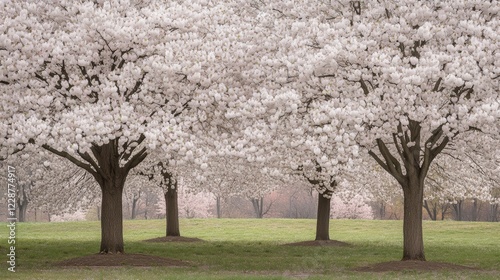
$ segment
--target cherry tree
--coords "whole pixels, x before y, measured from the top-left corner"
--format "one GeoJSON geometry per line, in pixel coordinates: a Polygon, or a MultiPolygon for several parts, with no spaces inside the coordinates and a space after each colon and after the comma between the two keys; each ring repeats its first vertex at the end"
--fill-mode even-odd
{"type": "Polygon", "coordinates": [[[189,201],[183,201],[179,202],[180,181],[187,182],[182,190],[183,199],[187,199],[186,192],[188,192],[186,185],[190,185],[194,182],[199,183],[197,180],[197,170],[202,168],[207,169],[207,164],[203,162],[201,166],[196,163],[183,160],[176,160],[175,156],[186,152],[191,157],[201,158],[205,156],[202,148],[186,151],[186,147],[182,147],[177,153],[171,153],[170,158],[166,160],[164,156],[152,155],[139,166],[133,173],[134,177],[142,186],[155,189],[163,198],[163,204],[157,213],[165,214],[166,222],[166,237],[175,237],[180,236],[179,213],[180,210],[190,209],[196,205],[188,205],[189,201]],[[179,205],[183,205],[183,209],[179,209],[179,205]]]}
{"type": "Polygon", "coordinates": [[[216,218],[222,218],[222,201],[224,201],[235,195],[238,195],[237,177],[233,176],[231,172],[234,164],[230,157],[212,157],[209,164],[203,172],[193,172],[192,176],[195,180],[191,182],[192,187],[207,191],[215,196],[216,204],[216,218]]]}
{"type": "Polygon", "coordinates": [[[403,189],[404,199],[404,218],[403,233],[404,237],[403,260],[425,260],[422,230],[422,206],[425,179],[435,158],[447,147],[455,146],[455,152],[459,153],[467,148],[467,134],[478,132],[495,133],[494,121],[498,105],[498,93],[500,69],[498,63],[498,20],[495,16],[499,7],[493,2],[470,2],[442,1],[434,3],[411,1],[402,6],[392,2],[367,1],[350,3],[351,10],[329,24],[333,34],[313,33],[318,39],[318,47],[321,54],[330,58],[331,82],[345,101],[366,109],[363,119],[364,131],[358,135],[357,140],[365,148],[378,164],[395,178],[403,189]]]}
{"type": "MultiPolygon", "coordinates": [[[[180,182],[177,190],[178,198],[178,214],[180,218],[205,218],[212,217],[212,209],[214,205],[214,199],[212,194],[207,192],[200,192],[194,193],[185,185],[181,177],[180,182]]],[[[164,196],[162,195],[159,202],[157,204],[157,211],[156,213],[163,216],[167,215],[166,204],[164,200],[164,196]]]]}
{"type": "MultiPolygon", "coordinates": [[[[466,155],[453,158],[446,154],[441,158],[437,159],[434,170],[430,171],[425,183],[429,186],[424,193],[424,207],[428,213],[432,220],[436,220],[437,209],[441,207],[441,219],[443,219],[447,208],[453,208],[456,220],[462,220],[462,205],[464,201],[473,200],[477,206],[477,201],[491,201],[491,190],[492,186],[488,177],[481,166],[476,165],[475,161],[466,155]]],[[[478,212],[474,209],[474,213],[478,212]]],[[[473,214],[473,220],[475,215],[473,214]]]]}
{"type": "Polygon", "coordinates": [[[75,166],[69,165],[52,155],[46,155],[43,168],[39,169],[40,175],[40,179],[34,182],[31,192],[31,196],[33,207],[42,209],[50,215],[58,215],[73,214],[79,211],[85,211],[100,199],[99,191],[99,187],[92,176],[87,172],[75,166]]]}
{"type": "MultiPolygon", "coordinates": [[[[240,37],[247,47],[246,51],[252,55],[245,56],[237,55],[235,59],[239,62],[231,64],[239,74],[238,79],[241,85],[238,89],[242,94],[236,102],[236,106],[226,112],[225,117],[232,126],[231,133],[223,133],[221,140],[213,142],[218,155],[229,155],[254,164],[272,164],[277,161],[279,168],[302,168],[310,182],[320,192],[319,205],[318,232],[328,232],[329,222],[330,197],[342,175],[342,171],[355,165],[352,159],[357,155],[358,148],[354,139],[356,135],[355,125],[361,131],[362,112],[351,107],[329,93],[321,73],[315,73],[315,69],[326,71],[315,66],[311,67],[309,61],[320,60],[303,39],[308,36],[308,30],[304,28],[320,12],[328,10],[328,5],[324,4],[305,7],[304,3],[299,3],[299,9],[290,3],[260,1],[262,2],[240,3],[239,11],[245,14],[244,23],[239,23],[240,37]],[[231,122],[237,118],[239,122],[231,122]]],[[[254,202],[255,208],[260,211],[262,204],[256,195],[254,202]]],[[[319,238],[329,239],[329,235],[321,233],[319,238]]],[[[245,187],[250,190],[256,187],[245,187]]]]}
{"type": "MultiPolygon", "coordinates": [[[[35,182],[41,179],[41,175],[44,166],[42,157],[30,157],[30,153],[25,152],[22,157],[19,156],[9,161],[9,165],[13,166],[16,170],[15,184],[16,188],[16,212],[17,221],[21,222],[25,222],[28,208],[32,203],[33,198],[32,197],[31,191],[35,182]]],[[[1,174],[0,178],[7,181],[6,174],[1,174]]],[[[0,162],[1,166],[3,167],[3,162],[0,162]]]]}
{"type": "MultiPolygon", "coordinates": [[[[310,31],[307,26],[317,26],[319,20],[327,20],[324,12],[329,9],[329,5],[323,2],[312,5],[301,3],[267,2],[263,1],[259,9],[260,13],[258,26],[269,32],[263,38],[271,47],[255,67],[266,73],[268,77],[260,83],[266,85],[242,111],[254,112],[255,118],[252,128],[247,128],[247,134],[258,135],[271,135],[267,138],[263,137],[256,139],[249,138],[250,143],[265,143],[269,150],[259,149],[265,151],[265,157],[290,169],[286,172],[300,174],[294,179],[308,182],[318,193],[318,207],[316,240],[329,240],[329,228],[331,197],[347,171],[354,166],[358,153],[358,147],[355,141],[357,130],[363,130],[361,125],[363,112],[345,103],[336,96],[330,93],[328,83],[325,83],[326,68],[310,63],[322,60],[314,51],[314,47],[308,39],[310,31]]],[[[252,151],[252,144],[247,150],[252,151]]]]}
{"type": "Polygon", "coordinates": [[[203,169],[197,170],[189,177],[184,178],[190,178],[191,191],[196,192],[200,192],[207,191],[215,195],[217,202],[217,214],[219,218],[221,213],[220,197],[229,198],[235,196],[244,197],[248,199],[252,204],[256,218],[262,218],[269,210],[272,206],[272,202],[268,203],[264,208],[264,197],[284,184],[287,178],[276,168],[270,165],[257,162],[250,156],[249,160],[229,155],[224,157],[213,155],[210,159],[210,163],[203,169]]]}
{"type": "Polygon", "coordinates": [[[17,173],[17,196],[18,220],[24,223],[28,211],[28,207],[46,211],[48,215],[73,213],[79,209],[86,209],[97,197],[97,188],[95,183],[87,172],[76,167],[67,165],[55,156],[45,151],[36,151],[32,145],[28,145],[22,152],[13,157],[9,158],[9,163],[16,167],[17,173]]]}
{"type": "Polygon", "coordinates": [[[374,217],[372,208],[365,202],[367,202],[366,198],[365,198],[360,195],[356,195],[352,197],[347,198],[340,195],[333,195],[331,200],[332,202],[332,210],[330,216],[331,218],[342,219],[370,219],[370,221],[374,217]]]}
{"type": "Polygon", "coordinates": [[[158,188],[154,186],[150,183],[148,179],[143,176],[134,176],[135,171],[130,175],[130,179],[126,183],[124,193],[124,197],[126,200],[127,207],[130,212],[130,219],[136,219],[141,201],[142,200],[147,200],[148,194],[152,192],[156,193],[152,195],[155,196],[158,192],[158,188]]]}
{"type": "Polygon", "coordinates": [[[370,161],[369,155],[363,154],[364,159],[362,163],[357,169],[361,172],[356,173],[357,177],[352,182],[365,190],[360,192],[363,196],[368,197],[372,202],[375,218],[384,219],[393,219],[391,218],[399,219],[398,215],[399,209],[399,202],[402,201],[403,195],[401,188],[399,188],[397,181],[384,170],[374,161],[370,161]],[[378,180],[373,180],[374,176],[378,180]]]}
{"type": "MultiPolygon", "coordinates": [[[[404,195],[403,260],[425,260],[422,231],[422,205],[425,179],[435,158],[446,148],[452,148],[457,155],[467,150],[474,141],[472,135],[480,132],[498,136],[498,121],[500,68],[499,67],[498,6],[496,2],[482,2],[445,1],[435,2],[409,1],[402,5],[392,1],[336,1],[315,5],[292,3],[279,3],[271,4],[280,40],[277,55],[266,57],[274,82],[281,81],[281,90],[289,88],[307,106],[294,108],[300,112],[308,112],[314,118],[305,126],[318,131],[327,127],[321,120],[332,116],[333,122],[339,118],[338,110],[345,108],[344,112],[362,112],[339,120],[347,125],[344,133],[355,137],[354,141],[366,149],[371,157],[399,183],[404,195]],[[315,115],[311,108],[320,113],[315,115]]],[[[341,130],[335,126],[327,140],[337,137],[343,141],[341,130]]],[[[317,147],[317,155],[331,156],[317,147]]]]}
{"type": "MultiPolygon", "coordinates": [[[[32,197],[31,191],[35,182],[41,179],[41,174],[44,172],[39,169],[43,169],[43,159],[40,157],[30,157],[30,153],[24,153],[23,156],[9,161],[10,165],[16,168],[16,179],[15,183],[16,189],[16,206],[17,214],[16,212],[17,221],[21,222],[25,222],[28,208],[32,203],[33,198],[32,197]]],[[[0,177],[2,179],[7,179],[3,173],[0,177]]]]}
{"type": "Polygon", "coordinates": [[[86,218],[86,212],[80,209],[73,213],[63,213],[65,214],[51,216],[51,222],[57,222],[76,221],[84,221],[86,218]]]}
{"type": "Polygon", "coordinates": [[[3,22],[0,28],[0,77],[2,108],[2,157],[19,151],[28,143],[32,143],[66,159],[90,173],[98,183],[102,192],[101,253],[124,252],[122,216],[122,195],[127,175],[153,151],[159,150],[168,156],[184,147],[183,156],[190,157],[191,138],[200,133],[200,123],[210,119],[206,126],[216,125],[219,112],[215,107],[225,108],[228,101],[237,99],[236,92],[218,91],[214,91],[211,87],[219,88],[218,79],[224,76],[224,65],[217,63],[216,55],[220,55],[229,43],[218,37],[224,29],[225,6],[201,1],[185,3],[157,1],[91,1],[82,3],[55,0],[50,2],[34,2],[18,1],[2,2],[1,14],[3,22]],[[218,47],[221,51],[213,53],[218,47]]]}
{"type": "Polygon", "coordinates": [[[165,205],[164,206],[166,217],[166,236],[180,236],[179,215],[179,204],[178,199],[179,179],[178,169],[167,162],[160,162],[153,160],[148,160],[137,173],[137,177],[147,178],[149,184],[157,185],[162,191],[165,205]]]}

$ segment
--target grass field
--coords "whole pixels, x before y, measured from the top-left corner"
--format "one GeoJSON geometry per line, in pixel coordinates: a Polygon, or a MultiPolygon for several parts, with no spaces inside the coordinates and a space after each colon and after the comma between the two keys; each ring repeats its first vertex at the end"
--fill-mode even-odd
{"type": "Polygon", "coordinates": [[[183,236],[201,238],[207,242],[187,243],[147,243],[142,240],[163,236],[165,224],[163,220],[124,221],[124,235],[126,252],[149,254],[189,261],[194,266],[185,268],[162,267],[142,268],[130,267],[108,268],[63,268],[54,266],[55,262],[75,257],[97,253],[100,240],[100,224],[96,222],[40,223],[23,223],[17,225],[16,240],[17,272],[12,273],[7,270],[7,243],[8,229],[5,225],[1,227],[0,254],[4,260],[0,268],[0,279],[236,279],[500,279],[500,223],[478,223],[445,221],[433,222],[424,222],[424,235],[427,260],[445,262],[481,268],[479,271],[455,271],[421,272],[411,271],[380,273],[353,272],[353,268],[370,264],[400,259],[402,254],[402,221],[332,220],[330,238],[350,243],[351,247],[311,247],[281,246],[287,243],[314,239],[315,220],[263,219],[190,219],[181,221],[181,232],[183,236]]]}

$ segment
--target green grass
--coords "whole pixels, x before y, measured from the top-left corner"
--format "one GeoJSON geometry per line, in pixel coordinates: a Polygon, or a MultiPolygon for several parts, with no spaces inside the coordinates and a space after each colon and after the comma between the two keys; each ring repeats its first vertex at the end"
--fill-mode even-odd
{"type": "MultiPolygon", "coordinates": [[[[193,263],[193,267],[183,268],[168,268],[164,267],[144,268],[123,267],[119,268],[84,268],[80,269],[55,267],[54,263],[64,259],[96,253],[100,243],[100,224],[96,222],[48,223],[23,223],[17,225],[17,273],[7,272],[7,240],[0,241],[0,254],[4,260],[0,266],[0,279],[289,279],[466,279],[500,279],[500,223],[478,223],[443,221],[437,222],[424,222],[424,235],[427,260],[447,262],[480,268],[482,271],[466,272],[462,271],[418,272],[411,271],[384,273],[368,273],[352,272],[352,268],[374,263],[400,259],[402,254],[402,221],[332,220],[330,238],[350,243],[352,247],[304,247],[280,246],[287,243],[314,239],[315,220],[261,219],[193,219],[181,221],[181,235],[188,237],[197,237],[207,241],[196,243],[148,243],[141,241],[164,235],[165,222],[161,220],[124,221],[125,250],[129,253],[143,253],[184,260],[193,263]]],[[[7,226],[1,226],[0,234],[5,237],[9,234],[7,226]]]]}

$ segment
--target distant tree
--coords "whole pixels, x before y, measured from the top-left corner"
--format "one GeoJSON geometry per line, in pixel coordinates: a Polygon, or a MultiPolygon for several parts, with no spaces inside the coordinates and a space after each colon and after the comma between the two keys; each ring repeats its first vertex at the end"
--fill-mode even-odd
{"type": "Polygon", "coordinates": [[[346,199],[346,198],[338,195],[334,195],[331,200],[332,200],[332,209],[330,217],[338,219],[368,219],[370,220],[374,218],[373,211],[371,207],[366,203],[366,199],[359,195],[355,195],[354,197],[346,199]]]}
{"type": "MultiPolygon", "coordinates": [[[[205,192],[193,193],[188,190],[190,189],[185,187],[182,178],[177,190],[178,198],[178,216],[181,218],[205,218],[213,216],[212,210],[214,201],[213,196],[209,193],[205,192]]],[[[162,196],[160,201],[157,204],[157,214],[164,216],[167,214],[166,204],[164,202],[164,196],[162,196]]]]}
{"type": "Polygon", "coordinates": [[[56,222],[75,221],[82,221],[86,220],[86,212],[85,212],[81,210],[77,210],[76,212],[72,213],[67,213],[60,215],[52,215],[50,219],[51,219],[51,222],[56,222]]]}

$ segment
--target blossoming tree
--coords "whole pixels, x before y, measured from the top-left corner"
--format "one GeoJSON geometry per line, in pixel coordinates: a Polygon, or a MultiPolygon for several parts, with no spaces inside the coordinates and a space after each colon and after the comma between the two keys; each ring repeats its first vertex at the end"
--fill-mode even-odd
{"type": "Polygon", "coordinates": [[[347,171],[354,166],[354,159],[358,154],[358,147],[355,141],[357,130],[364,129],[361,125],[363,112],[339,99],[338,95],[332,94],[328,80],[328,67],[322,67],[328,60],[318,55],[310,36],[311,32],[321,32],[316,29],[320,21],[328,21],[326,12],[331,7],[326,2],[310,3],[295,1],[286,2],[278,1],[260,1],[259,6],[259,21],[254,24],[262,31],[262,40],[270,47],[259,60],[249,62],[256,70],[267,74],[260,83],[266,86],[256,93],[243,111],[253,112],[254,116],[253,126],[245,131],[251,135],[266,135],[267,137],[247,137],[250,147],[261,145],[268,147],[253,150],[265,150],[264,157],[270,161],[278,162],[282,169],[289,168],[283,173],[296,173],[301,177],[294,180],[306,181],[319,193],[317,217],[316,240],[329,240],[329,228],[331,197],[347,171]]]}
{"type": "Polygon", "coordinates": [[[492,2],[475,2],[447,1],[433,2],[409,1],[402,5],[392,2],[365,1],[348,3],[349,12],[340,15],[329,24],[331,33],[316,32],[318,49],[321,54],[330,58],[331,82],[342,97],[367,110],[363,118],[364,132],[358,135],[357,141],[367,149],[378,164],[395,178],[403,189],[404,199],[404,237],[403,260],[425,260],[422,230],[422,205],[425,179],[434,160],[446,147],[453,147],[456,154],[467,149],[470,139],[467,134],[479,132],[495,133],[494,119],[498,114],[498,94],[500,69],[498,62],[500,41],[498,35],[499,21],[497,17],[498,5],[492,2]]]}
{"type": "Polygon", "coordinates": [[[144,160],[151,151],[158,150],[166,154],[184,149],[184,155],[189,156],[189,140],[181,137],[190,129],[195,136],[200,123],[215,113],[214,93],[223,109],[228,94],[215,92],[210,88],[219,86],[217,82],[223,72],[223,65],[215,64],[215,55],[203,48],[214,49],[223,46],[224,42],[215,38],[218,34],[215,28],[224,22],[223,6],[202,1],[186,3],[155,1],[97,1],[76,2],[57,0],[50,2],[9,1],[1,3],[0,48],[0,90],[2,106],[2,157],[19,151],[28,143],[32,143],[66,159],[90,173],[98,183],[102,192],[101,253],[124,253],[122,217],[122,193],[128,173],[144,160]]]}
{"type": "MultiPolygon", "coordinates": [[[[269,70],[274,82],[296,93],[306,106],[295,108],[302,112],[310,110],[311,121],[305,126],[324,134],[326,129],[337,132],[326,136],[327,141],[334,137],[341,139],[335,120],[352,125],[345,133],[355,135],[354,141],[366,149],[371,157],[400,184],[404,195],[403,260],[425,260],[422,231],[422,205],[425,179],[435,158],[447,148],[460,155],[475,141],[470,135],[481,132],[498,137],[500,66],[499,68],[498,3],[491,1],[441,1],[437,2],[407,1],[402,5],[394,1],[340,1],[315,3],[281,2],[268,3],[270,14],[274,11],[274,26],[279,32],[278,51],[267,57],[266,64],[276,71],[269,70]],[[339,117],[342,108],[363,113],[347,118],[339,117]],[[336,130],[325,125],[329,120],[336,130]]],[[[319,156],[328,154],[318,147],[315,151],[319,156]]],[[[299,135],[306,132],[298,130],[299,135]]]]}

